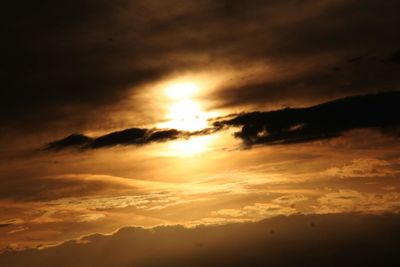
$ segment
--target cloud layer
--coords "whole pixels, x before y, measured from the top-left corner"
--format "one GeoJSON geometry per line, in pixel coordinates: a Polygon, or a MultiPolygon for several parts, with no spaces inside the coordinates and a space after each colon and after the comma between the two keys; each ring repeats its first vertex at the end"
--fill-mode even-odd
{"type": "Polygon", "coordinates": [[[234,224],[221,226],[200,227],[189,229],[178,226],[159,227],[147,230],[140,228],[124,228],[109,236],[94,234],[83,238],[79,241],[70,241],[58,246],[41,250],[35,249],[19,252],[11,252],[0,255],[0,265],[5,266],[61,266],[74,266],[78,267],[95,266],[114,266],[118,267],[133,266],[195,266],[350,266],[397,266],[400,262],[397,253],[400,219],[398,215],[370,215],[336,214],[334,215],[318,215],[278,217],[257,223],[234,224]]]}
{"type": "MultiPolygon", "coordinates": [[[[106,1],[83,0],[78,2],[62,1],[57,3],[47,0],[39,4],[6,2],[3,7],[6,11],[3,17],[9,28],[5,33],[4,54],[0,74],[3,80],[3,89],[1,93],[0,117],[2,130],[39,131],[51,125],[53,129],[68,128],[72,131],[80,131],[95,121],[100,122],[129,97],[149,90],[141,86],[163,81],[171,76],[208,70],[232,70],[236,74],[211,95],[219,105],[232,108],[243,105],[267,104],[272,105],[307,103],[346,95],[392,89],[398,87],[398,53],[400,41],[394,29],[399,23],[399,1],[346,1],[326,0],[313,5],[290,0],[280,1],[254,1],[247,3],[240,1],[191,1],[173,0],[152,2],[117,0],[111,4],[106,1]]],[[[137,113],[146,108],[136,100],[131,103],[137,113]]]]}

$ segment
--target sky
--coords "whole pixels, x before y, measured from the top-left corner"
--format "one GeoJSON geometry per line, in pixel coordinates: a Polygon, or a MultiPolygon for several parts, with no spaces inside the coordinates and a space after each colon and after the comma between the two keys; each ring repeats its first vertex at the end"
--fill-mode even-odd
{"type": "Polygon", "coordinates": [[[400,206],[400,80],[400,39],[398,33],[400,2],[393,0],[248,1],[226,0],[213,1],[153,0],[104,0],[54,1],[6,1],[2,6],[3,37],[2,45],[0,105],[0,265],[9,266],[83,266],[259,266],[296,266],[300,262],[308,266],[314,254],[321,256],[312,264],[338,266],[367,263],[385,267],[394,261],[400,206]],[[377,251],[370,258],[356,256],[361,251],[377,251]],[[106,262],[96,255],[104,250],[110,255],[106,262]],[[288,252],[294,255],[293,263],[281,256],[288,252]],[[67,260],[82,257],[79,262],[67,260]],[[335,251],[336,261],[329,251],[335,251]]]}

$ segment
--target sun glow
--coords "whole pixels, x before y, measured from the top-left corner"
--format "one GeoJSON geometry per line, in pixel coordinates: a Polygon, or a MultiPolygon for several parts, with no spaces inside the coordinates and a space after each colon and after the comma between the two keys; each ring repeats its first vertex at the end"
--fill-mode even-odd
{"type": "Polygon", "coordinates": [[[172,99],[187,99],[193,96],[199,92],[199,87],[197,84],[188,82],[186,83],[175,83],[168,86],[167,87],[165,91],[166,95],[170,97],[172,99]]]}
{"type": "Polygon", "coordinates": [[[166,87],[165,93],[172,102],[170,105],[168,114],[166,116],[167,122],[162,123],[159,127],[168,128],[172,128],[185,131],[197,131],[206,128],[208,124],[207,120],[209,116],[206,112],[203,111],[201,105],[199,101],[195,99],[196,94],[198,94],[200,90],[199,86],[197,84],[189,82],[184,82],[180,83],[173,83],[166,87]]]}
{"type": "Polygon", "coordinates": [[[206,113],[202,112],[201,108],[199,104],[192,100],[183,100],[174,104],[170,107],[170,111],[167,117],[171,120],[166,123],[166,126],[180,130],[189,131],[197,131],[206,128],[208,123],[207,122],[206,113]]]}
{"type": "MultiPolygon", "coordinates": [[[[200,84],[204,86],[203,82],[196,83],[192,81],[181,81],[169,83],[162,88],[164,94],[167,98],[168,111],[165,116],[166,121],[158,124],[158,127],[163,128],[168,128],[191,132],[203,130],[208,127],[208,119],[216,114],[204,111],[202,104],[199,98],[199,96],[205,88],[201,88],[200,84]]],[[[167,151],[164,155],[185,157],[192,156],[202,153],[208,150],[213,136],[198,136],[196,137],[192,137],[186,140],[177,140],[169,143],[167,151]]]]}
{"type": "Polygon", "coordinates": [[[211,148],[210,147],[212,142],[215,138],[214,134],[209,136],[203,136],[193,137],[187,140],[177,140],[169,143],[168,146],[168,151],[166,154],[171,156],[185,157],[189,157],[197,155],[205,152],[210,150],[211,148]]]}

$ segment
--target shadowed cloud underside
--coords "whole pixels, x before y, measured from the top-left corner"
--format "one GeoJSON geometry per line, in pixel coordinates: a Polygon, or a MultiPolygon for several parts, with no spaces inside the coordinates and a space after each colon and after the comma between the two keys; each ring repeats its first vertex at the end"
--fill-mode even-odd
{"type": "Polygon", "coordinates": [[[11,252],[0,255],[0,265],[5,266],[29,266],[33,267],[46,266],[73,266],[77,267],[104,266],[126,267],[131,266],[145,267],[183,266],[203,267],[210,266],[277,266],[395,266],[400,264],[397,250],[400,220],[399,215],[369,215],[340,214],[336,215],[318,215],[279,217],[256,223],[235,224],[220,226],[206,226],[190,229],[179,226],[158,227],[150,230],[139,228],[123,228],[109,236],[96,234],[82,238],[79,242],[73,241],[41,250],[33,249],[21,252],[11,252]]]}

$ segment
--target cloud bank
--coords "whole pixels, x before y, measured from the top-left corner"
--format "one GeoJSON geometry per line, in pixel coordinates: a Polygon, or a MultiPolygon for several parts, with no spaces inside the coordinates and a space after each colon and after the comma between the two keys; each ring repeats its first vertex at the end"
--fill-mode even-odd
{"type": "Polygon", "coordinates": [[[160,227],[149,229],[130,227],[121,229],[109,236],[95,234],[84,237],[79,241],[69,241],[57,246],[43,249],[31,249],[24,251],[6,252],[0,256],[0,265],[5,266],[63,266],[85,267],[90,266],[114,266],[118,267],[133,266],[159,267],[168,266],[191,266],[195,267],[206,266],[273,266],[397,266],[400,262],[397,250],[400,220],[399,215],[375,215],[333,214],[331,215],[296,215],[285,217],[277,217],[256,223],[248,223],[217,226],[201,226],[191,229],[175,226],[160,227]]]}

